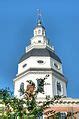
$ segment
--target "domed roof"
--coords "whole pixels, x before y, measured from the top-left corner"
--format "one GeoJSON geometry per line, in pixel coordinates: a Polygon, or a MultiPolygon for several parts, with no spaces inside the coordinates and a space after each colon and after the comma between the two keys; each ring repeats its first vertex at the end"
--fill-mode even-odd
{"type": "Polygon", "coordinates": [[[39,49],[37,48],[38,49],[35,48],[26,53],[22,56],[19,62],[20,63],[28,58],[32,56],[38,56],[38,57],[42,56],[46,57],[50,57],[56,60],[61,63],[61,61],[59,57],[55,54],[56,53],[49,50],[50,49],[44,48],[39,49]]]}

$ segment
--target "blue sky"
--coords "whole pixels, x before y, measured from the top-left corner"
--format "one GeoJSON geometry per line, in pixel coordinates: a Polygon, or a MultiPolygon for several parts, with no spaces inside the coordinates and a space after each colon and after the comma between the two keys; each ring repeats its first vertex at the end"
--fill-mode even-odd
{"type": "Polygon", "coordinates": [[[68,96],[75,97],[73,98],[79,97],[79,0],[31,0],[0,0],[0,88],[4,88],[9,86],[12,91],[13,89],[13,79],[14,79],[17,72],[18,64],[20,58],[24,52],[25,48],[33,34],[33,30],[36,24],[37,14],[37,9],[40,9],[42,12],[42,20],[47,32],[47,35],[50,40],[50,41],[55,47],[56,52],[61,59],[62,60],[64,73],[68,81],[67,89],[68,95],[68,96]]]}

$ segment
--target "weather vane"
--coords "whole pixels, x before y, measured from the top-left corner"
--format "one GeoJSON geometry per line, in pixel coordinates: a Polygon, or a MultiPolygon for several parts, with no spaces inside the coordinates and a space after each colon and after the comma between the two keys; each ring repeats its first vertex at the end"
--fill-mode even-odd
{"type": "Polygon", "coordinates": [[[41,20],[42,15],[40,9],[37,9],[37,20],[41,20]]]}

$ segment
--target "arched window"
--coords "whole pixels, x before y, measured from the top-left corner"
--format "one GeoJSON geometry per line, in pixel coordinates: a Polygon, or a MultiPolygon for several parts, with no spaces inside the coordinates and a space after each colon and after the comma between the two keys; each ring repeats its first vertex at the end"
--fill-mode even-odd
{"type": "Polygon", "coordinates": [[[61,86],[60,82],[57,81],[57,95],[61,95],[61,86]]]}
{"type": "Polygon", "coordinates": [[[42,79],[38,79],[37,82],[37,88],[38,92],[42,93],[43,91],[44,93],[44,80],[42,79]]]}
{"type": "Polygon", "coordinates": [[[21,97],[24,93],[24,85],[23,81],[20,85],[20,95],[21,97]]]}

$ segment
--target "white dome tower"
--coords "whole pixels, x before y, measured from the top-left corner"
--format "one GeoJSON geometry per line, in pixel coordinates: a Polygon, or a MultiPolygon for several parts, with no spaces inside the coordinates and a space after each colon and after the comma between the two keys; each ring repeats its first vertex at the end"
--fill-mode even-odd
{"type": "Polygon", "coordinates": [[[39,100],[42,99],[42,100],[46,98],[46,97],[53,98],[55,95],[66,96],[66,81],[63,72],[62,67],[62,63],[60,59],[56,54],[54,48],[49,45],[48,40],[46,36],[46,31],[44,27],[43,28],[42,23],[40,19],[38,19],[37,25],[34,30],[34,36],[29,40],[31,40],[31,44],[30,45],[26,47],[26,51],[22,57],[21,58],[18,65],[18,72],[15,79],[14,80],[14,95],[20,98],[24,95],[18,91],[21,89],[26,90],[28,83],[27,85],[27,80],[32,80],[35,84],[36,88],[38,88],[39,90],[38,98],[39,100]],[[45,86],[41,85],[41,89],[39,84],[42,84],[44,79],[45,83],[44,85],[45,86]]]}

